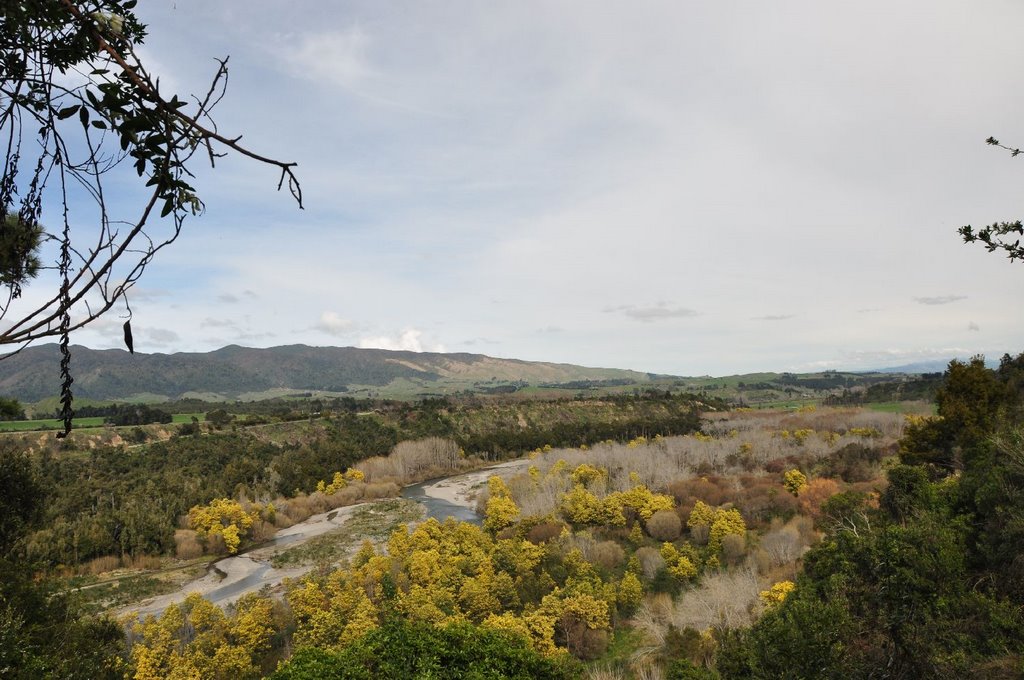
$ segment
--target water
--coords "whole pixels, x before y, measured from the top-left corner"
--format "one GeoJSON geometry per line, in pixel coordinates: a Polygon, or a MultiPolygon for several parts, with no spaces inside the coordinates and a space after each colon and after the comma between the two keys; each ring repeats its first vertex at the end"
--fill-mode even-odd
{"type": "Polygon", "coordinates": [[[455,504],[445,500],[428,496],[424,490],[440,481],[436,479],[409,486],[404,488],[401,494],[402,497],[419,503],[424,507],[427,518],[435,518],[442,522],[448,517],[452,517],[459,521],[480,525],[483,521],[471,508],[455,504]]]}
{"type": "MultiPolygon", "coordinates": [[[[241,554],[223,558],[214,563],[204,580],[212,579],[215,572],[236,572],[238,567],[250,572],[244,576],[210,589],[203,597],[221,606],[234,601],[241,595],[278,582],[281,576],[275,572],[268,561],[241,554]]],[[[435,518],[440,522],[451,516],[459,521],[480,525],[483,520],[470,508],[426,495],[425,489],[452,477],[430,480],[404,488],[400,496],[422,505],[426,518],[435,518]]],[[[279,547],[306,540],[343,524],[348,519],[345,515],[333,512],[323,517],[314,517],[289,529],[282,530],[279,535],[257,548],[279,547]],[[310,525],[319,525],[319,530],[310,531],[310,525]]],[[[190,588],[187,584],[177,593],[159,597],[148,605],[132,609],[141,614],[161,615],[168,604],[182,600],[190,588]]]]}
{"type": "Polygon", "coordinates": [[[204,595],[205,598],[217,604],[222,604],[233,601],[243,594],[252,590],[257,590],[266,584],[263,578],[272,567],[267,563],[243,557],[228,558],[229,559],[248,560],[252,561],[257,565],[255,571],[236,581],[211,591],[204,595]]]}

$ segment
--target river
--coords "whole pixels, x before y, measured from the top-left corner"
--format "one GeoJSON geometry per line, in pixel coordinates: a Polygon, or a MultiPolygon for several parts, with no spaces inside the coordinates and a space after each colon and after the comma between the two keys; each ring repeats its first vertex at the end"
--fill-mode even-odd
{"type": "Polygon", "coordinates": [[[449,517],[453,517],[457,520],[479,525],[482,521],[473,508],[465,504],[453,502],[445,498],[430,494],[437,485],[456,478],[439,478],[412,485],[404,488],[401,493],[401,497],[417,502],[424,508],[426,518],[435,518],[442,521],[449,517]]]}
{"type": "MultiPolygon", "coordinates": [[[[287,578],[298,578],[311,569],[313,565],[273,568],[270,560],[282,546],[296,546],[316,536],[341,529],[356,509],[373,503],[347,506],[311,517],[304,521],[279,531],[273,539],[243,554],[223,558],[211,564],[205,575],[187,583],[174,592],[123,608],[118,614],[134,613],[141,617],[152,614],[159,616],[170,604],[180,602],[190,593],[197,592],[210,601],[222,607],[228,606],[244,594],[278,586],[287,578]]],[[[530,462],[525,459],[518,459],[480,470],[427,481],[405,487],[400,496],[416,502],[423,507],[427,518],[433,517],[441,521],[449,517],[479,525],[482,519],[475,513],[475,495],[492,474],[511,474],[530,462]]]]}

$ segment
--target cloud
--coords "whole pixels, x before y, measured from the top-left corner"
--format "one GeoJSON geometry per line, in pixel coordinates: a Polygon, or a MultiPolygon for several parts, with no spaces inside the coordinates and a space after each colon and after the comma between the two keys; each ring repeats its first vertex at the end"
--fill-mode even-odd
{"type": "Polygon", "coordinates": [[[980,328],[978,324],[972,321],[968,323],[968,330],[976,332],[980,331],[980,328]]]}
{"type": "Polygon", "coordinates": [[[363,348],[372,348],[401,351],[422,352],[426,351],[435,352],[446,352],[443,345],[432,345],[425,348],[420,339],[423,331],[411,328],[403,331],[396,337],[386,336],[366,337],[359,340],[358,347],[363,348]]]}
{"type": "Polygon", "coordinates": [[[241,332],[236,335],[236,340],[260,340],[269,339],[277,337],[277,334],[270,332],[251,333],[241,332]]]}
{"type": "Polygon", "coordinates": [[[927,305],[944,305],[966,299],[968,296],[958,295],[945,295],[947,296],[925,297],[915,297],[914,300],[920,304],[927,305]]]}
{"type": "Polygon", "coordinates": [[[607,313],[615,313],[619,312],[632,319],[646,323],[677,318],[685,318],[697,316],[699,312],[688,308],[670,306],[665,303],[659,303],[655,306],[645,307],[638,307],[634,305],[623,305],[603,309],[607,313]]]}
{"type": "Polygon", "coordinates": [[[258,297],[253,291],[247,289],[242,291],[239,295],[237,295],[230,293],[223,293],[216,296],[217,301],[227,304],[236,304],[242,302],[243,299],[254,300],[258,297]]]}
{"type": "Polygon", "coordinates": [[[543,334],[554,334],[561,333],[565,332],[565,329],[558,326],[550,325],[539,329],[538,328],[537,332],[543,334]]]}
{"type": "Polygon", "coordinates": [[[131,302],[157,302],[172,295],[171,291],[165,289],[134,286],[127,292],[131,302]]]}
{"type": "Polygon", "coordinates": [[[320,321],[313,327],[316,329],[333,336],[340,337],[348,334],[356,328],[356,324],[351,320],[343,318],[335,312],[331,311],[325,311],[321,314],[320,321]]]}
{"type": "Polygon", "coordinates": [[[501,344],[501,341],[496,340],[484,337],[479,337],[464,341],[462,344],[468,346],[473,346],[478,344],[491,345],[497,345],[501,344]]]}
{"type": "Polygon", "coordinates": [[[160,328],[147,328],[142,330],[144,336],[151,344],[163,346],[180,341],[180,335],[173,330],[160,328]]]}
{"type": "Polygon", "coordinates": [[[200,322],[200,327],[207,328],[205,327],[224,328],[237,328],[238,326],[236,321],[228,319],[216,319],[211,317],[207,317],[200,322]]]}
{"type": "Polygon", "coordinates": [[[331,82],[346,88],[353,88],[372,73],[367,56],[367,51],[371,41],[369,36],[360,26],[352,26],[347,29],[305,36],[297,48],[290,43],[285,54],[296,75],[322,82],[331,82]]]}
{"type": "Polygon", "coordinates": [[[788,314],[785,315],[768,315],[757,317],[753,317],[752,320],[769,321],[781,321],[791,319],[796,315],[788,314]]]}

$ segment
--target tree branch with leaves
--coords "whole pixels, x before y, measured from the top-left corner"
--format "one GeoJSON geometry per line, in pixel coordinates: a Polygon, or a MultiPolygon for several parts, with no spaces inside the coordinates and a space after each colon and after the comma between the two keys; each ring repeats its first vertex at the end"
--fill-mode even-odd
{"type": "MultiPolygon", "coordinates": [[[[990,253],[999,250],[1004,251],[1012,262],[1019,259],[1024,261],[1024,248],[1021,244],[1021,239],[1024,235],[1024,223],[1018,220],[1013,222],[998,222],[975,231],[971,225],[962,226],[958,230],[965,243],[981,242],[990,253]]],[[[1013,158],[1023,153],[1020,148],[1005,145],[993,137],[989,137],[985,143],[1008,151],[1013,158]]]]}
{"type": "Polygon", "coordinates": [[[124,305],[126,342],[131,334],[127,295],[160,250],[177,240],[187,217],[202,214],[204,206],[195,186],[192,168],[197,153],[214,167],[217,159],[232,151],[279,170],[278,190],[286,187],[301,209],[302,193],[293,162],[280,161],[243,147],[240,136],[224,135],[211,114],[224,95],[228,81],[228,58],[219,61],[205,94],[188,97],[161,93],[158,76],[148,70],[135,49],[145,39],[146,29],[133,12],[137,0],[3,0],[3,21],[0,27],[0,141],[6,152],[0,179],[0,284],[7,290],[0,298],[0,344],[15,347],[7,356],[42,338],[58,337],[61,347],[65,431],[70,428],[71,384],[69,334],[99,319],[120,302],[124,305]],[[111,174],[127,170],[137,176],[142,193],[133,213],[115,214],[105,184],[111,174]],[[44,270],[56,274],[57,285],[27,302],[22,290],[44,270]],[[49,244],[58,246],[53,261],[41,260],[40,251],[49,244]]]}

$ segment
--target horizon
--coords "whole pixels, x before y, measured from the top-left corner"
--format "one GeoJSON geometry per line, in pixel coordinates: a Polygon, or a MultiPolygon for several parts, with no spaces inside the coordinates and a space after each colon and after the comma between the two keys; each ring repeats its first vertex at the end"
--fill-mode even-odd
{"type": "MultiPolygon", "coordinates": [[[[949,362],[955,360],[965,362],[978,355],[954,356],[865,368],[827,368],[805,371],[792,371],[781,369],[764,369],[739,372],[679,374],[665,373],[629,367],[585,364],[568,361],[554,361],[526,359],[475,352],[458,351],[440,352],[433,351],[360,347],[348,345],[315,345],[297,342],[288,344],[257,347],[234,343],[207,351],[137,351],[133,354],[144,355],[174,356],[181,354],[210,354],[234,347],[250,350],[270,350],[294,347],[303,347],[313,349],[348,349],[435,355],[471,355],[506,361],[577,366],[582,368],[619,370],[673,378],[724,378],[760,374],[806,373],[810,374],[828,372],[851,373],[883,373],[916,366],[943,366],[942,371],[949,362]]],[[[111,347],[95,348],[76,343],[70,345],[73,363],[75,349],[102,352],[122,352],[131,356],[124,347],[111,347]]],[[[1016,356],[1011,351],[994,355],[983,355],[987,367],[998,366],[999,359],[1006,354],[1016,356]]],[[[57,343],[44,342],[34,344],[25,349],[58,347],[57,343]]]]}

